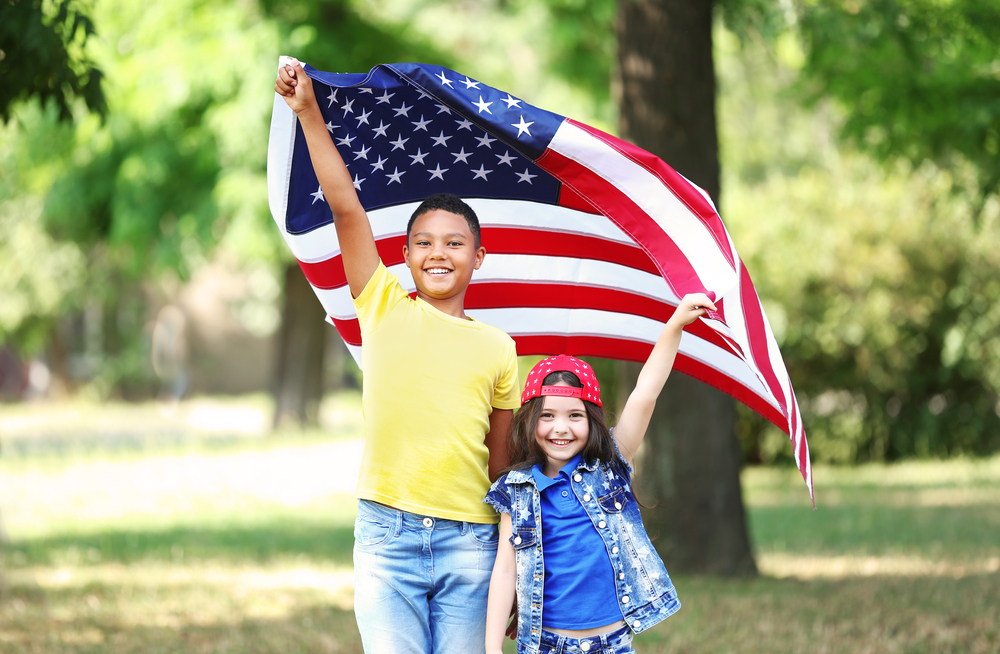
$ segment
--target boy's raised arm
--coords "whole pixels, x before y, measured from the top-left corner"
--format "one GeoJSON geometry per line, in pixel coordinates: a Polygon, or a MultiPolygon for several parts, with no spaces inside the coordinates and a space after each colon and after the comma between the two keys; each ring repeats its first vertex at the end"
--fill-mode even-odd
{"type": "Polygon", "coordinates": [[[311,81],[298,61],[293,60],[291,64],[280,66],[275,90],[297,115],[304,134],[312,163],[325,198],[333,214],[341,251],[346,277],[352,296],[356,298],[363,290],[378,266],[379,258],[369,220],[359,200],[350,174],[330,136],[318,107],[311,81]]]}

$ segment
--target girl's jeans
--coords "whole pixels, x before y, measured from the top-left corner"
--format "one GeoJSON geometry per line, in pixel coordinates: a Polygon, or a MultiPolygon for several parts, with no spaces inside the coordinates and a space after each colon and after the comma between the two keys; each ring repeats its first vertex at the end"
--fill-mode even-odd
{"type": "Polygon", "coordinates": [[[608,634],[577,639],[559,635],[542,629],[540,654],[635,654],[632,644],[633,636],[630,630],[626,625],[618,630],[608,634]]]}
{"type": "Polygon", "coordinates": [[[355,527],[354,565],[355,569],[355,613],[366,654],[471,654],[485,652],[485,622],[489,584],[498,544],[497,525],[451,521],[401,511],[360,499],[355,527]]]}

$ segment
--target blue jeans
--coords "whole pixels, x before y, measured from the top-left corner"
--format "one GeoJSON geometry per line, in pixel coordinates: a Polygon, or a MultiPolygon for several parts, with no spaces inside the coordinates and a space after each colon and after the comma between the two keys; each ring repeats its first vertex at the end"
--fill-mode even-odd
{"type": "Polygon", "coordinates": [[[611,633],[598,636],[593,636],[577,639],[559,635],[543,629],[541,635],[541,646],[539,650],[540,654],[636,654],[632,647],[633,635],[628,626],[624,626],[611,633]]]}
{"type": "Polygon", "coordinates": [[[485,622],[489,584],[498,544],[497,525],[451,521],[401,511],[360,499],[355,527],[354,565],[355,569],[355,613],[366,654],[438,654],[485,652],[485,622]]]}

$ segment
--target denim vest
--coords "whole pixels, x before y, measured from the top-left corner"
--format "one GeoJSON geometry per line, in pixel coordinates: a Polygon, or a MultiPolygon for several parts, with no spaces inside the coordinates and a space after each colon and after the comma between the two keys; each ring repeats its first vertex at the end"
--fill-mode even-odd
{"type": "MultiPolygon", "coordinates": [[[[603,540],[615,573],[615,584],[619,605],[627,625],[636,633],[643,631],[673,614],[681,607],[666,569],[651,543],[642,524],[639,508],[627,480],[616,474],[605,464],[580,462],[571,478],[573,490],[603,540]]],[[[496,481],[484,500],[501,512],[510,512],[512,523],[511,544],[515,551],[517,572],[516,589],[518,615],[517,654],[536,654],[540,647],[544,574],[540,498],[531,470],[513,470],[496,481]]]]}

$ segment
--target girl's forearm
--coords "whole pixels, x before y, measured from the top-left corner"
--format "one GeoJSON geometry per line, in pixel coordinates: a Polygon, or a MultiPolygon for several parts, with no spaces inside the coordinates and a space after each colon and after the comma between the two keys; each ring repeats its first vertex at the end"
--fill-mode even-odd
{"type": "Polygon", "coordinates": [[[490,584],[486,625],[486,654],[500,654],[505,636],[515,597],[515,591],[514,578],[509,575],[498,574],[498,570],[494,569],[490,584]]]}

